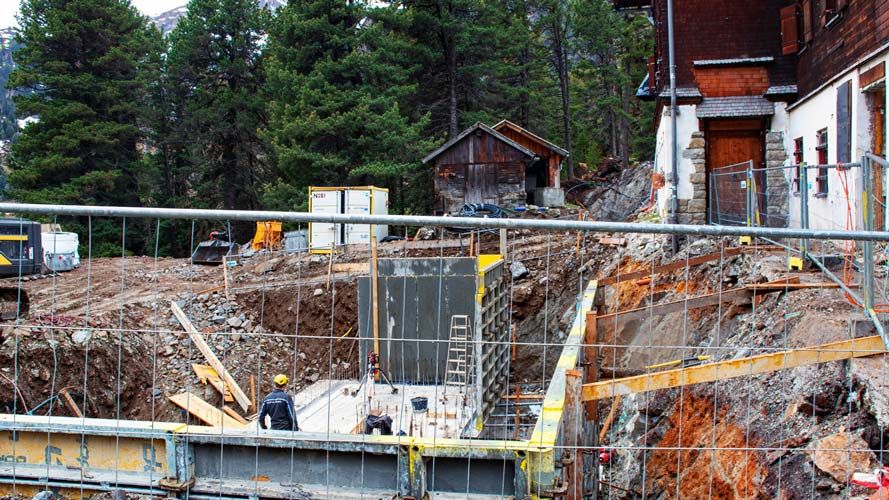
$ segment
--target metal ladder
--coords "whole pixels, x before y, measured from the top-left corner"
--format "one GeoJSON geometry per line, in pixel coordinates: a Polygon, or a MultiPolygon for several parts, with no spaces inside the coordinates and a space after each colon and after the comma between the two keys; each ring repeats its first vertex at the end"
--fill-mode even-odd
{"type": "Polygon", "coordinates": [[[468,317],[467,315],[452,315],[448,343],[448,358],[446,368],[446,372],[445,387],[458,387],[465,392],[468,388],[470,375],[469,367],[470,363],[470,341],[471,332],[468,317]]]}

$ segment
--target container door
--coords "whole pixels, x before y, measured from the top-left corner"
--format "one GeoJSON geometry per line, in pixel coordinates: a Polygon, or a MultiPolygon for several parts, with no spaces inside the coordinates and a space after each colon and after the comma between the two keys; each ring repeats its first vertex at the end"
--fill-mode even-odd
{"type": "MultiPolygon", "coordinates": [[[[355,215],[369,215],[371,206],[371,194],[370,190],[346,190],[345,213],[355,215]]],[[[369,228],[369,224],[348,224],[346,227],[346,244],[364,244],[366,245],[370,243],[369,228]]]]}
{"type": "MultiPolygon", "coordinates": [[[[372,213],[375,215],[388,215],[388,207],[389,203],[388,196],[389,195],[388,191],[382,190],[374,190],[373,193],[372,213]]],[[[389,229],[387,225],[375,225],[375,231],[378,241],[389,235],[388,231],[389,229]]]]}
{"type": "MultiPolygon", "coordinates": [[[[310,238],[311,250],[316,251],[330,250],[332,245],[340,245],[342,242],[337,233],[339,228],[334,223],[310,223],[310,238]]],[[[311,193],[311,212],[318,214],[336,214],[340,213],[341,199],[342,192],[338,191],[316,191],[311,193]]]]}

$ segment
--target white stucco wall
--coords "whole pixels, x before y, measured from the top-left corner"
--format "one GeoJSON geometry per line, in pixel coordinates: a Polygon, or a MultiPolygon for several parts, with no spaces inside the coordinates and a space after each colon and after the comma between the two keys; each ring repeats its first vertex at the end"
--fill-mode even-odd
{"type": "MultiPolygon", "coordinates": [[[[863,154],[871,149],[872,127],[866,94],[861,92],[858,79],[860,69],[856,67],[846,71],[837,79],[800,103],[791,107],[787,123],[773,122],[773,130],[784,130],[784,140],[789,159],[787,163],[793,163],[794,139],[802,137],[804,143],[803,160],[808,164],[818,163],[817,144],[817,131],[828,128],[828,163],[837,163],[837,121],[836,110],[837,88],[851,80],[852,98],[852,162],[858,162],[863,154]]],[[[859,168],[842,171],[831,169],[828,176],[828,194],[824,197],[815,197],[815,170],[808,170],[810,227],[822,229],[861,229],[861,207],[862,175],[859,168]],[[851,213],[851,225],[846,221],[851,213]],[[848,197],[843,182],[848,189],[848,197]]],[[[791,213],[791,227],[800,227],[799,194],[790,197],[791,213]]],[[[864,65],[861,69],[866,70],[881,62],[889,64],[889,50],[864,65]]]]}
{"type": "MultiPolygon", "coordinates": [[[[671,141],[671,119],[668,106],[663,108],[656,134],[655,170],[665,175],[666,185],[657,192],[657,207],[662,220],[668,223],[672,182],[671,175],[672,168],[671,141]]],[[[693,173],[693,165],[691,159],[684,158],[682,153],[690,142],[692,133],[699,131],[698,122],[696,115],[696,105],[678,105],[679,113],[677,117],[677,133],[679,161],[678,166],[679,177],[678,194],[679,199],[691,199],[693,191],[689,176],[693,173]]]]}

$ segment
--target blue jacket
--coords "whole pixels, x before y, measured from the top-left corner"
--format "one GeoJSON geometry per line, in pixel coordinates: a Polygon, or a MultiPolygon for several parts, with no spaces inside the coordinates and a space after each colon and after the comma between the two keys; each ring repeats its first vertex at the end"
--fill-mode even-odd
{"type": "Polygon", "coordinates": [[[258,418],[262,429],[266,429],[265,418],[267,414],[271,420],[271,429],[276,430],[285,430],[292,431],[299,430],[298,426],[292,397],[281,389],[276,388],[263,400],[258,418]]]}

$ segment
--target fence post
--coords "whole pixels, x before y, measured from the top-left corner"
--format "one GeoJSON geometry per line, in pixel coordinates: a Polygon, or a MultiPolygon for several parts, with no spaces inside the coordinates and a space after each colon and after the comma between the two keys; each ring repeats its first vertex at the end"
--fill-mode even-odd
{"type": "Polygon", "coordinates": [[[752,227],[752,215],[751,211],[752,207],[752,177],[753,179],[752,161],[747,164],[746,183],[746,211],[747,227],[752,227]]]}
{"type": "MultiPolygon", "coordinates": [[[[804,161],[799,164],[799,181],[800,203],[800,224],[802,229],[809,229],[808,196],[807,167],[804,161]]],[[[808,239],[800,239],[800,251],[804,259],[806,258],[808,247],[808,239]]]]}
{"type": "MultiPolygon", "coordinates": [[[[862,197],[861,201],[864,229],[867,231],[873,231],[874,227],[874,211],[876,207],[872,204],[870,198],[872,178],[872,164],[870,159],[866,155],[862,157],[862,197]]],[[[864,301],[865,317],[874,306],[873,259],[873,241],[865,240],[863,244],[864,276],[864,281],[863,285],[864,291],[862,295],[864,301]]]]}

